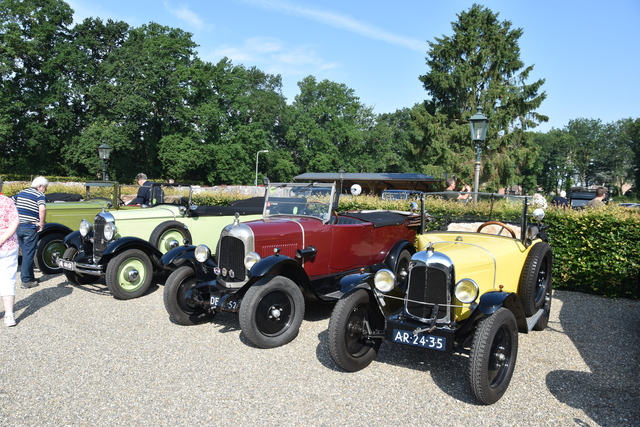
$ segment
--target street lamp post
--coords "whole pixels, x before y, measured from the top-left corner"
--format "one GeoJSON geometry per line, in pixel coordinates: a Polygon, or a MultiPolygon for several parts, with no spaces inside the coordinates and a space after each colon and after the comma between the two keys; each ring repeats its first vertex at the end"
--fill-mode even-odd
{"type": "Polygon", "coordinates": [[[107,144],[103,143],[98,148],[98,155],[102,162],[103,172],[103,180],[106,181],[108,180],[107,171],[106,171],[111,149],[107,144]]]}
{"type": "Polygon", "coordinates": [[[474,179],[474,186],[473,191],[477,194],[479,187],[479,178],[481,162],[481,156],[482,146],[486,138],[486,134],[488,125],[488,119],[482,113],[482,107],[478,105],[476,114],[469,119],[471,135],[473,141],[476,154],[476,158],[474,170],[475,174],[474,179]]]}
{"type": "Polygon", "coordinates": [[[260,153],[267,153],[270,151],[268,150],[261,150],[256,153],[256,164],[255,177],[254,186],[257,186],[258,178],[258,158],[260,153]]]}

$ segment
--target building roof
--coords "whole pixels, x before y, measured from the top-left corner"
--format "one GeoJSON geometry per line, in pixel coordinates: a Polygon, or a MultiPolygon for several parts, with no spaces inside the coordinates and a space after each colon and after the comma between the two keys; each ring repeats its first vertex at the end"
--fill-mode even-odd
{"type": "Polygon", "coordinates": [[[328,182],[335,182],[339,185],[342,179],[342,188],[349,188],[354,184],[358,184],[362,186],[364,191],[373,194],[380,194],[383,190],[392,189],[403,189],[421,191],[436,191],[435,184],[442,182],[442,179],[419,173],[311,173],[305,173],[294,177],[294,180],[299,181],[328,182]]]}

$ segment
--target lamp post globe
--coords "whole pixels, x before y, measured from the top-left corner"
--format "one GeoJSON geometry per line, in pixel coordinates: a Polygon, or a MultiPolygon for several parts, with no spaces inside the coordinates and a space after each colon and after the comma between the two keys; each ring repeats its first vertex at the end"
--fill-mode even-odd
{"type": "Polygon", "coordinates": [[[486,138],[486,134],[488,126],[488,118],[482,114],[482,107],[478,105],[477,112],[469,119],[471,136],[473,141],[476,154],[476,159],[474,167],[474,186],[473,191],[477,194],[479,187],[479,177],[481,162],[481,154],[483,143],[486,138]]]}
{"type": "Polygon", "coordinates": [[[100,160],[101,158],[103,170],[102,176],[104,181],[108,180],[108,177],[106,172],[107,166],[108,161],[110,157],[111,147],[107,145],[107,144],[103,142],[97,149],[100,160]]]}

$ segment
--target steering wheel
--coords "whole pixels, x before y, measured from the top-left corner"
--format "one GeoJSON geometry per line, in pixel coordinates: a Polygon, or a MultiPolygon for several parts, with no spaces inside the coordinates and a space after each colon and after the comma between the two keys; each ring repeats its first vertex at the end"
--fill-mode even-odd
{"type": "MultiPolygon", "coordinates": [[[[516,236],[516,235],[514,231],[510,227],[503,223],[498,221],[487,221],[479,226],[477,230],[478,233],[480,233],[482,229],[483,229],[488,226],[492,225],[496,225],[502,227],[503,230],[507,230],[515,240],[516,236]]],[[[502,231],[502,230],[497,234],[500,235],[502,231]]]]}

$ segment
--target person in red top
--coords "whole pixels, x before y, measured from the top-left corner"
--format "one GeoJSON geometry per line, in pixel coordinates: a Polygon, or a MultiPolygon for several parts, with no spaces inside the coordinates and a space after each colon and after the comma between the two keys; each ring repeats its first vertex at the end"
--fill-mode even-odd
{"type": "Polygon", "coordinates": [[[4,307],[4,322],[6,326],[15,326],[16,324],[13,311],[16,291],[16,280],[17,272],[19,247],[16,233],[19,223],[19,215],[13,199],[7,197],[2,194],[3,181],[0,176],[0,295],[2,299],[4,307]]]}

